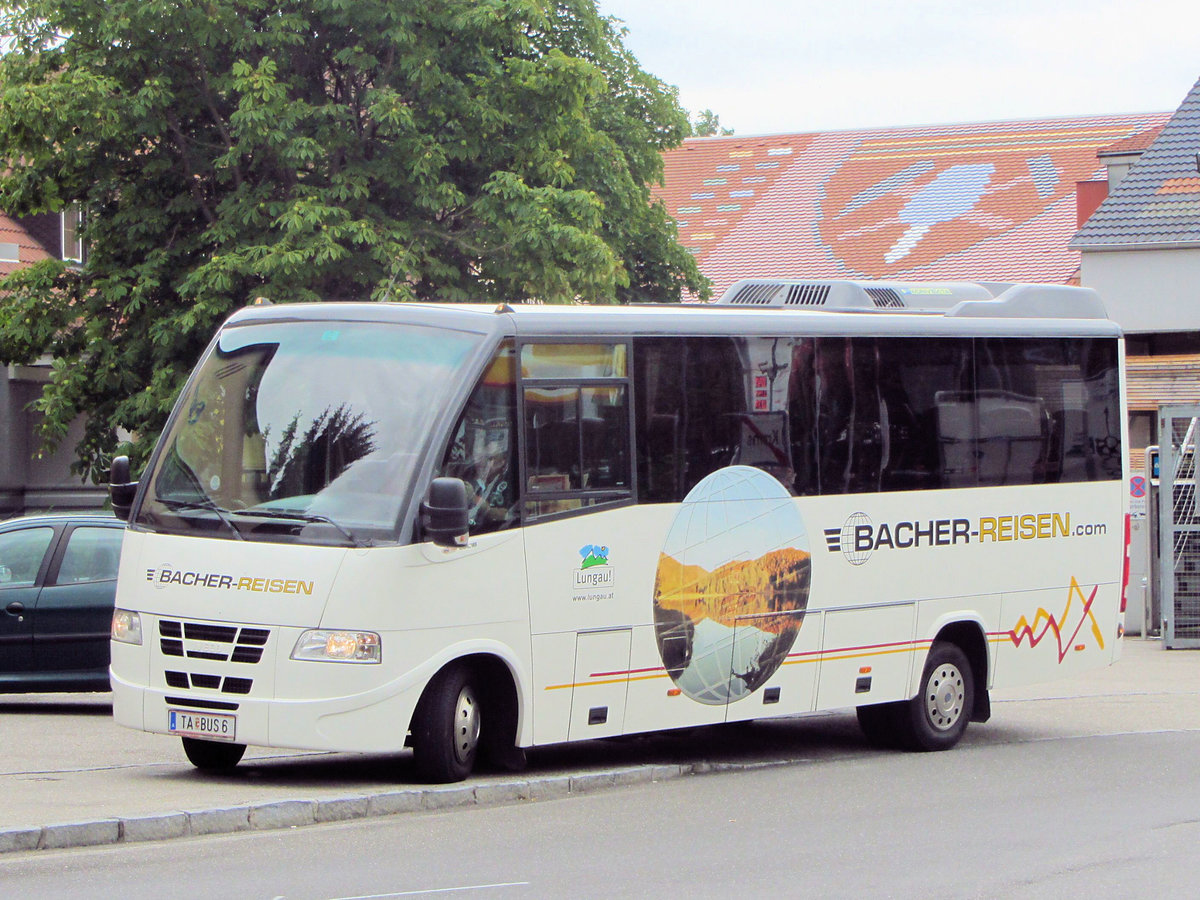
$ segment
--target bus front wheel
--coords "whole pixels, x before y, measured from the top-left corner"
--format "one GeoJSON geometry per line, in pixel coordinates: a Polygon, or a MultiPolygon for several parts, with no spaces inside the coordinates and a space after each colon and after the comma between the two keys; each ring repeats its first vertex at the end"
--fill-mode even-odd
{"type": "Polygon", "coordinates": [[[929,651],[917,695],[908,701],[897,720],[903,745],[912,750],[923,751],[938,751],[952,748],[961,739],[971,718],[974,701],[974,678],[969,660],[963,650],[953,643],[935,642],[929,651]]]}
{"type": "Polygon", "coordinates": [[[461,781],[473,771],[483,725],[483,710],[479,701],[480,693],[471,670],[465,665],[455,665],[441,671],[429,685],[417,709],[412,728],[414,761],[419,776],[427,782],[442,783],[461,781]]]}
{"type": "Polygon", "coordinates": [[[203,771],[225,771],[234,768],[241,759],[246,749],[246,744],[227,743],[184,737],[182,743],[185,754],[192,765],[203,771]]]}

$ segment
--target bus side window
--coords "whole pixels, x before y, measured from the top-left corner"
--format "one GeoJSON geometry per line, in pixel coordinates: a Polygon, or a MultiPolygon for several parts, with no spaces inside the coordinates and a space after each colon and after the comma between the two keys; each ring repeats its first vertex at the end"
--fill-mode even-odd
{"type": "Polygon", "coordinates": [[[977,378],[979,383],[981,484],[1022,484],[1046,482],[1073,482],[1120,478],[1120,420],[1115,345],[1110,341],[1069,341],[1053,338],[1026,340],[996,338],[977,340],[977,378]]]}
{"type": "Polygon", "coordinates": [[[514,358],[512,344],[508,343],[502,347],[473,392],[456,427],[438,475],[460,478],[468,487],[470,531],[475,535],[519,525],[519,506],[517,502],[514,428],[515,402],[514,358]]]}
{"type": "Polygon", "coordinates": [[[879,342],[881,381],[881,399],[886,408],[889,453],[882,477],[882,490],[906,490],[974,486],[976,482],[975,431],[975,400],[971,386],[971,340],[955,338],[935,339],[901,338],[879,342]]]}
{"type": "Polygon", "coordinates": [[[529,343],[520,348],[524,415],[522,443],[527,510],[533,517],[567,512],[595,505],[628,500],[632,493],[629,423],[629,392],[626,343],[529,343]]]}
{"type": "Polygon", "coordinates": [[[884,460],[884,435],[881,425],[881,406],[879,392],[879,363],[873,338],[816,338],[814,381],[816,463],[818,490],[822,495],[879,491],[881,466],[884,460]]]}

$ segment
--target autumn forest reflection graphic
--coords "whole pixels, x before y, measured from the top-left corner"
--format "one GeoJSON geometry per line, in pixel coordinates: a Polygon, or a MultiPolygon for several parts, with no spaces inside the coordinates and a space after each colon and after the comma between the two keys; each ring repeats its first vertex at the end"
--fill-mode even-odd
{"type": "Polygon", "coordinates": [[[776,479],[759,469],[737,466],[720,470],[700,482],[685,499],[671,527],[657,569],[654,592],[654,616],[657,644],[666,670],[683,693],[702,704],[724,704],[749,695],[773,676],[794,644],[808,602],[810,583],[810,556],[807,535],[795,503],[776,479]]]}

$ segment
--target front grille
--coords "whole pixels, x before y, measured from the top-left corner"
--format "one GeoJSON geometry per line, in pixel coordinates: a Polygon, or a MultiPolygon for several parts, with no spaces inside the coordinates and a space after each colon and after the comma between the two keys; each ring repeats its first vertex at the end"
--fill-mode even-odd
{"type": "Polygon", "coordinates": [[[159,626],[161,651],[164,655],[201,660],[255,664],[261,661],[263,651],[269,639],[270,629],[217,625],[205,623],[159,620],[159,626]],[[208,644],[221,644],[230,645],[228,649],[208,647],[201,649],[187,646],[187,641],[202,641],[208,644]]]}
{"type": "Polygon", "coordinates": [[[165,696],[165,702],[169,705],[221,711],[236,711],[241,704],[231,702],[196,699],[197,698],[174,696],[165,696]]]}
{"type": "Polygon", "coordinates": [[[229,694],[249,694],[253,683],[252,679],[245,678],[225,677],[221,692],[229,694]]]}
{"type": "Polygon", "coordinates": [[[270,633],[268,629],[246,628],[242,628],[237,643],[244,645],[250,645],[265,646],[270,633]]]}
{"type": "Polygon", "coordinates": [[[218,675],[193,673],[189,676],[186,672],[169,670],[164,673],[166,684],[170,687],[178,689],[185,689],[192,688],[210,690],[219,690],[223,693],[230,694],[246,695],[250,693],[253,685],[253,679],[227,676],[223,678],[218,675]]]}
{"type": "Polygon", "coordinates": [[[189,639],[200,640],[214,642],[233,643],[237,634],[237,629],[233,627],[188,622],[184,624],[184,636],[189,639]]]}

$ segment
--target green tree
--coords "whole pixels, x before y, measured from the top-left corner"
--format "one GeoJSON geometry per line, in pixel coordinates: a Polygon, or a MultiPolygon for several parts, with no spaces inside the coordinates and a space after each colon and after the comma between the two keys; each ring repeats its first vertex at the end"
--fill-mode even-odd
{"type": "Polygon", "coordinates": [[[90,417],[77,453],[83,475],[103,478],[120,428],[136,436],[123,450],[143,461],[189,369],[217,324],[233,309],[258,296],[277,302],[348,299],[625,302],[677,300],[684,289],[704,295],[708,287],[649,186],[662,178],[661,151],[685,137],[690,126],[673,90],[643,70],[589,0],[31,0],[0,3],[0,33],[12,36],[0,63],[0,208],[18,217],[81,204],[87,259],[83,267],[45,261],[0,280],[0,361],[27,361],[49,352],[56,362],[40,403],[47,442],[59,441],[77,413],[90,417]]]}
{"type": "Polygon", "coordinates": [[[690,121],[690,135],[695,137],[716,136],[728,136],[734,134],[733,130],[721,126],[719,116],[710,109],[705,108],[690,121]]]}

